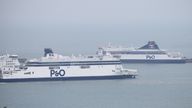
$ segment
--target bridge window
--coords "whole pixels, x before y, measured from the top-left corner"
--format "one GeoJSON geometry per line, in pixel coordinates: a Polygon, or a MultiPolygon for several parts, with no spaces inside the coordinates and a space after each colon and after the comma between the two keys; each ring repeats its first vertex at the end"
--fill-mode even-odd
{"type": "Polygon", "coordinates": [[[91,67],[88,65],[83,65],[79,67],[82,69],[86,69],[91,67]]]}

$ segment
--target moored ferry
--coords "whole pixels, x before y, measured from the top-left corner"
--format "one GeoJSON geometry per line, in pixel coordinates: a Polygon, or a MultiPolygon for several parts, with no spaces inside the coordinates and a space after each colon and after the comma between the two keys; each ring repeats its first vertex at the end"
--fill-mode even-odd
{"type": "Polygon", "coordinates": [[[44,56],[39,59],[35,59],[29,60],[24,63],[20,63],[18,60],[18,56],[16,55],[5,55],[0,57],[0,82],[8,82],[29,81],[47,81],[66,80],[81,80],[102,79],[113,79],[130,78],[134,78],[137,74],[137,70],[131,69],[124,69],[118,59],[108,56],[64,56],[54,53],[53,53],[52,49],[48,48],[47,48],[43,51],[45,51],[44,56]]]}
{"type": "Polygon", "coordinates": [[[147,44],[141,47],[137,48],[118,47],[116,47],[109,45],[106,47],[99,47],[99,48],[97,52],[98,55],[106,55],[110,54],[114,56],[112,57],[118,58],[120,59],[122,63],[184,63],[186,62],[186,58],[179,52],[169,52],[165,50],[160,49],[158,45],[157,45],[155,41],[149,41],[147,44]]]}

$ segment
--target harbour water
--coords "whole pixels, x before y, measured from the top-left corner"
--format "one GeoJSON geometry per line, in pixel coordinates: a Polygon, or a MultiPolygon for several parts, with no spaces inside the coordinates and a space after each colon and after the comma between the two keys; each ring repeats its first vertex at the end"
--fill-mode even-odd
{"type": "Polygon", "coordinates": [[[44,82],[30,82],[8,83],[0,83],[0,108],[6,107],[9,108],[124,108],[174,108],[192,108],[192,64],[188,64],[131,64],[125,65],[125,67],[138,69],[140,75],[133,79],[109,80],[97,80],[75,81],[66,81],[44,82]]]}

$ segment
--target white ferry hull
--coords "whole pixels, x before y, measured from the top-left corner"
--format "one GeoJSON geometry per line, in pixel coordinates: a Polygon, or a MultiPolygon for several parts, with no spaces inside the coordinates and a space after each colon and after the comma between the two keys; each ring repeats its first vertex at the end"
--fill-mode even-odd
{"type": "Polygon", "coordinates": [[[118,79],[131,78],[135,78],[136,74],[128,74],[120,72],[115,71],[116,67],[117,69],[119,65],[91,65],[90,68],[83,68],[83,69],[79,66],[62,66],[46,67],[48,66],[42,67],[28,67],[28,69],[24,71],[25,70],[19,71],[14,71],[7,73],[4,71],[1,76],[0,82],[10,82],[37,81],[53,81],[72,80],[92,80],[111,79],[118,79]]]}
{"type": "Polygon", "coordinates": [[[177,58],[170,57],[167,55],[143,55],[145,54],[141,55],[133,55],[129,54],[131,55],[121,55],[120,60],[122,63],[186,63],[186,60],[180,57],[175,57],[177,58]]]}
{"type": "Polygon", "coordinates": [[[144,60],[138,59],[121,59],[121,62],[124,63],[186,63],[186,60],[182,59],[184,60],[176,60],[166,59],[162,60],[164,59],[158,60],[148,60],[142,59],[144,60]]]}
{"type": "Polygon", "coordinates": [[[16,55],[6,55],[1,57],[0,68],[0,82],[8,82],[29,81],[46,81],[77,80],[88,80],[107,79],[111,79],[130,78],[134,78],[137,74],[137,70],[128,69],[124,69],[121,64],[120,62],[121,61],[116,59],[109,56],[91,56],[85,57],[81,56],[77,57],[73,56],[72,57],[59,55],[54,53],[51,49],[47,49],[46,47],[44,57],[37,59],[29,60],[28,62],[21,64],[18,60],[18,56],[16,55]]]}

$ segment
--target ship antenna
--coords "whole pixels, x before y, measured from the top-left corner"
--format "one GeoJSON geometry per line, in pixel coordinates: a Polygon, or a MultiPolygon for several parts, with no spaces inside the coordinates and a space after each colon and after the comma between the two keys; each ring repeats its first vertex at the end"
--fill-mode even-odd
{"type": "Polygon", "coordinates": [[[6,55],[8,55],[7,50],[5,51],[6,55]]]}
{"type": "Polygon", "coordinates": [[[106,46],[111,47],[111,42],[108,42],[108,45],[106,46]]]}

